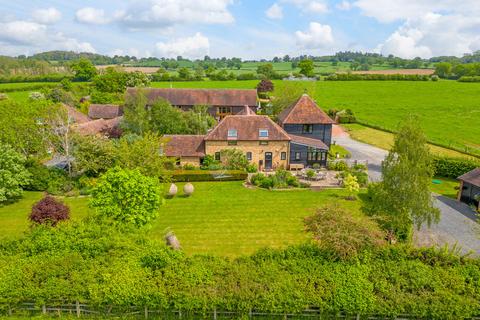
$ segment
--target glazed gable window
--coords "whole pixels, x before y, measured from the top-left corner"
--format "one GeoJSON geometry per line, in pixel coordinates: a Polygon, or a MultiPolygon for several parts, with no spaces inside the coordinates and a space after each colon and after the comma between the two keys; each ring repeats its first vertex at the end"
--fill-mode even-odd
{"type": "Polygon", "coordinates": [[[259,137],[262,138],[268,138],[269,135],[268,130],[269,129],[259,129],[259,137]]]}
{"type": "Polygon", "coordinates": [[[227,134],[228,138],[237,138],[237,134],[238,134],[236,129],[228,129],[228,133],[227,134]]]}

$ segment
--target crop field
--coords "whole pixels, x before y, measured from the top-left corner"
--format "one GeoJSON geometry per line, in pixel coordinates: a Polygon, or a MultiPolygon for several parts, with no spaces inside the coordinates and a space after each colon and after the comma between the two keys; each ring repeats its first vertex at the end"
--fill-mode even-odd
{"type": "MultiPolygon", "coordinates": [[[[480,128],[478,121],[480,114],[480,83],[462,83],[454,81],[425,82],[421,81],[334,81],[294,82],[287,82],[299,87],[299,91],[305,90],[312,95],[323,110],[334,109],[352,109],[360,123],[368,124],[383,129],[395,131],[400,121],[409,114],[417,115],[420,123],[425,131],[429,141],[450,148],[480,156],[480,128]]],[[[258,81],[201,81],[197,82],[153,83],[152,86],[161,87],[219,88],[254,88],[258,81]]],[[[286,81],[274,81],[276,88],[275,94],[280,94],[286,81]]]]}
{"type": "MultiPolygon", "coordinates": [[[[209,253],[225,256],[235,256],[251,253],[263,247],[271,247],[276,248],[304,242],[308,237],[303,228],[303,218],[314,213],[315,209],[328,203],[337,202],[350,209],[353,215],[361,215],[360,211],[361,201],[344,201],[345,190],[328,190],[321,192],[314,192],[310,190],[271,191],[245,188],[241,182],[194,182],[195,194],[187,199],[181,195],[167,201],[160,209],[159,215],[147,232],[151,237],[162,241],[166,230],[170,229],[176,233],[186,253],[209,253]]],[[[17,202],[0,208],[0,239],[18,237],[29,227],[28,216],[33,204],[41,198],[42,192],[26,192],[24,198],[17,202]]],[[[70,206],[72,219],[79,219],[89,214],[88,197],[60,198],[70,206]]],[[[180,191],[183,185],[179,185],[180,191]]]]}

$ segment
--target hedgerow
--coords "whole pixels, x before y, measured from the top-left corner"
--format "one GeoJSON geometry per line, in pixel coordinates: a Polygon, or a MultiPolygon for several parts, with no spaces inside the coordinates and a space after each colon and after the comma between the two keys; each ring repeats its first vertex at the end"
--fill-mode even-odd
{"type": "Polygon", "coordinates": [[[401,81],[429,81],[431,76],[425,75],[418,75],[414,74],[410,75],[404,74],[362,74],[342,73],[338,73],[325,77],[325,81],[360,81],[364,80],[379,81],[377,80],[384,81],[388,80],[401,81]]]}
{"type": "Polygon", "coordinates": [[[233,260],[207,255],[187,256],[180,252],[175,252],[133,230],[122,232],[91,218],[86,221],[59,225],[55,228],[44,226],[34,227],[23,239],[0,242],[0,312],[23,301],[32,301],[39,305],[54,301],[77,301],[100,307],[128,308],[133,305],[146,307],[150,309],[210,311],[215,310],[247,312],[251,311],[285,313],[298,312],[315,306],[325,313],[336,314],[340,312],[389,316],[410,314],[431,319],[450,319],[469,318],[480,313],[480,262],[433,249],[414,249],[402,246],[390,246],[365,251],[356,257],[344,260],[332,259],[332,253],[311,243],[279,249],[264,249],[250,256],[244,256],[233,260]]]}
{"type": "Polygon", "coordinates": [[[178,182],[184,182],[207,181],[241,181],[246,179],[248,175],[245,171],[239,170],[217,170],[213,171],[207,170],[175,170],[172,174],[172,180],[178,182]]]}
{"type": "Polygon", "coordinates": [[[440,157],[436,157],[433,162],[435,174],[437,176],[451,178],[455,179],[464,174],[480,166],[480,160],[468,159],[462,158],[440,157]]]}

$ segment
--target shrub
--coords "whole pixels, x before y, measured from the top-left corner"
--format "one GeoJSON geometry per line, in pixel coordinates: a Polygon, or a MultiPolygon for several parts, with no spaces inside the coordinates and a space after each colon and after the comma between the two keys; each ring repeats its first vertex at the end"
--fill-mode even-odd
{"type": "Polygon", "coordinates": [[[339,123],[355,123],[356,121],[356,119],[353,113],[350,109],[345,109],[347,110],[343,110],[336,113],[336,119],[338,122],[339,123]]]}
{"type": "Polygon", "coordinates": [[[456,179],[458,177],[480,166],[480,160],[467,159],[463,158],[437,157],[435,157],[433,163],[435,175],[438,176],[456,179]]]}
{"type": "Polygon", "coordinates": [[[25,187],[25,190],[34,191],[45,191],[51,194],[60,194],[66,191],[70,188],[68,179],[67,175],[65,171],[57,168],[49,168],[34,159],[31,159],[26,162],[26,168],[29,172],[31,176],[30,181],[25,187]]]}
{"type": "Polygon", "coordinates": [[[246,180],[248,175],[245,171],[237,170],[176,170],[172,172],[172,181],[179,182],[185,182],[208,181],[239,181],[246,180]]]}
{"type": "Polygon", "coordinates": [[[305,229],[308,232],[312,232],[314,240],[316,241],[320,248],[330,251],[338,258],[343,259],[351,258],[368,249],[375,249],[385,244],[384,235],[379,229],[377,224],[372,220],[365,217],[359,218],[354,218],[351,213],[342,208],[337,205],[329,205],[318,209],[315,214],[304,219],[305,229]]]}
{"type": "Polygon", "coordinates": [[[29,219],[33,222],[39,224],[43,224],[55,226],[62,221],[68,220],[70,217],[70,211],[68,207],[64,204],[56,200],[54,197],[47,195],[33,206],[29,219]]]}
{"type": "Polygon", "coordinates": [[[337,161],[335,162],[329,162],[328,164],[328,168],[329,170],[338,171],[343,171],[348,170],[348,166],[346,162],[344,161],[337,161]]]}
{"type": "Polygon", "coordinates": [[[213,156],[211,155],[206,155],[203,160],[201,167],[201,169],[206,170],[219,170],[223,168],[222,163],[221,165],[220,161],[215,160],[213,156]]]}
{"type": "Polygon", "coordinates": [[[237,149],[225,149],[220,151],[221,155],[221,162],[226,169],[233,170],[245,170],[249,163],[245,155],[241,150],[237,149]]]}
{"type": "Polygon", "coordinates": [[[45,99],[45,97],[43,93],[37,92],[32,92],[30,93],[29,94],[29,99],[32,100],[38,100],[45,99]]]}
{"type": "Polygon", "coordinates": [[[251,177],[250,181],[253,185],[258,186],[262,188],[269,189],[282,189],[290,187],[300,187],[302,186],[299,182],[297,178],[287,171],[282,169],[276,171],[274,175],[269,175],[267,176],[261,173],[257,173],[251,177]]]}
{"type": "Polygon", "coordinates": [[[307,169],[306,172],[306,176],[308,179],[312,179],[315,175],[316,174],[314,170],[310,169],[307,169]]]}
{"type": "Polygon", "coordinates": [[[5,202],[19,198],[22,195],[23,191],[22,187],[26,186],[30,181],[30,174],[25,167],[25,158],[8,145],[0,144],[0,205],[5,202]]]}
{"type": "Polygon", "coordinates": [[[356,176],[353,175],[349,173],[348,173],[343,181],[343,185],[347,191],[349,195],[348,195],[347,199],[353,200],[356,199],[356,193],[358,193],[360,189],[360,186],[357,180],[356,176]]]}
{"type": "Polygon", "coordinates": [[[116,222],[139,227],[147,224],[157,216],[159,207],[161,203],[161,191],[158,183],[158,179],[149,177],[142,175],[138,169],[133,170],[123,169],[116,167],[107,171],[98,181],[97,185],[92,192],[91,206],[101,215],[111,218],[116,222]]]}
{"type": "Polygon", "coordinates": [[[197,168],[192,164],[187,163],[187,165],[186,163],[183,167],[183,170],[196,170],[197,168]]]}
{"type": "Polygon", "coordinates": [[[254,164],[248,164],[246,168],[246,171],[249,173],[256,173],[258,170],[257,166],[254,164]]]}
{"type": "Polygon", "coordinates": [[[254,80],[258,78],[255,73],[240,73],[242,74],[238,74],[236,77],[237,80],[254,80]]]}

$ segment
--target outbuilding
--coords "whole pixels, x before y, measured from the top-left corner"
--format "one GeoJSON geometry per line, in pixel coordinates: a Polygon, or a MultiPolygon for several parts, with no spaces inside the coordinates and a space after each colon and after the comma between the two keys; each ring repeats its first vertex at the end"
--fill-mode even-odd
{"type": "Polygon", "coordinates": [[[460,189],[458,195],[458,200],[462,202],[470,205],[474,205],[480,211],[480,167],[479,167],[459,177],[460,183],[460,189]]]}

